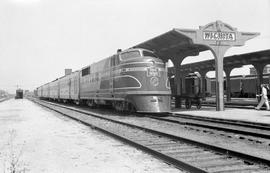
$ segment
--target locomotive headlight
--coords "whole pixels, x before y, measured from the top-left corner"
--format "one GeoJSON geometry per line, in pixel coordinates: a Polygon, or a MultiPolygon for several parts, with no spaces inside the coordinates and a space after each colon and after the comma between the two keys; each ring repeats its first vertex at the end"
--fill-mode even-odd
{"type": "Polygon", "coordinates": [[[152,99],[151,97],[150,102],[163,102],[163,101],[162,97],[156,96],[152,96],[152,99]]]}
{"type": "Polygon", "coordinates": [[[156,62],[154,61],[156,60],[148,60],[149,64],[150,62],[152,66],[154,66],[156,62]]]}
{"type": "Polygon", "coordinates": [[[158,102],[158,97],[156,96],[152,96],[152,99],[151,97],[150,102],[158,102]]]}

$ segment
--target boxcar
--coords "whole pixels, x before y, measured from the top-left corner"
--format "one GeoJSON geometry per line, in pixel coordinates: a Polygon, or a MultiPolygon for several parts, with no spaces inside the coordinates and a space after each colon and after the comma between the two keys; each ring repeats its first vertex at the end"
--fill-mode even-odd
{"type": "Polygon", "coordinates": [[[43,85],[42,90],[42,97],[48,99],[50,95],[50,91],[49,84],[48,82],[47,84],[43,85]]]}
{"type": "Polygon", "coordinates": [[[58,100],[59,98],[59,82],[57,78],[56,80],[55,80],[51,82],[50,82],[49,86],[50,90],[50,93],[49,98],[54,100],[58,100]]]}
{"type": "Polygon", "coordinates": [[[64,76],[58,79],[59,83],[59,99],[65,102],[69,100],[70,98],[70,76],[68,75],[66,76],[64,76]]]}
{"type": "Polygon", "coordinates": [[[79,86],[80,82],[79,84],[80,80],[80,71],[76,71],[74,72],[69,75],[70,85],[70,99],[74,101],[75,103],[79,103],[79,86]]]}

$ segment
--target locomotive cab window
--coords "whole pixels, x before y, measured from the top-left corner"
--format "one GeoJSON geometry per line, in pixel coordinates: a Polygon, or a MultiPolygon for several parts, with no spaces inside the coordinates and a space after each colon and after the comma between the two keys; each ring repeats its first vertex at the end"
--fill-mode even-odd
{"type": "Polygon", "coordinates": [[[82,76],[86,76],[86,75],[90,74],[90,66],[84,69],[82,69],[82,76]]]}
{"type": "Polygon", "coordinates": [[[143,51],[143,56],[148,56],[158,58],[154,53],[147,51],[143,51]]]}
{"type": "Polygon", "coordinates": [[[128,60],[139,57],[141,56],[140,51],[131,51],[127,52],[121,53],[121,60],[125,60],[123,61],[128,60]]]}

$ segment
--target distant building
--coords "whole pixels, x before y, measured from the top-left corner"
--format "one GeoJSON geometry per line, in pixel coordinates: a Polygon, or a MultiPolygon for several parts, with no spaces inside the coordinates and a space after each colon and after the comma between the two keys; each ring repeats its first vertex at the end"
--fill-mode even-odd
{"type": "Polygon", "coordinates": [[[0,90],[0,98],[5,97],[9,94],[5,91],[3,90],[2,90],[0,90]]]}
{"type": "MultiPolygon", "coordinates": [[[[270,65],[266,65],[263,71],[263,74],[270,74],[270,65]]],[[[256,74],[256,69],[253,67],[251,67],[250,70],[250,75],[256,75],[257,73],[256,74]]]]}

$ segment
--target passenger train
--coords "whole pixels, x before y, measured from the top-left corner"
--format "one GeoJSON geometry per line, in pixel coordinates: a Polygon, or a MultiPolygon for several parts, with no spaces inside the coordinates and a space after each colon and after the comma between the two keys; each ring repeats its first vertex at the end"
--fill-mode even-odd
{"type": "Polygon", "coordinates": [[[39,98],[66,102],[71,101],[78,104],[85,103],[91,107],[95,107],[101,105],[112,105],[116,110],[121,111],[152,112],[156,113],[163,112],[170,112],[171,93],[170,84],[167,74],[167,69],[165,63],[152,52],[144,49],[137,48],[123,51],[118,51],[117,54],[85,67],[80,70],[71,73],[41,86],[37,88],[37,94],[39,98]]]}

